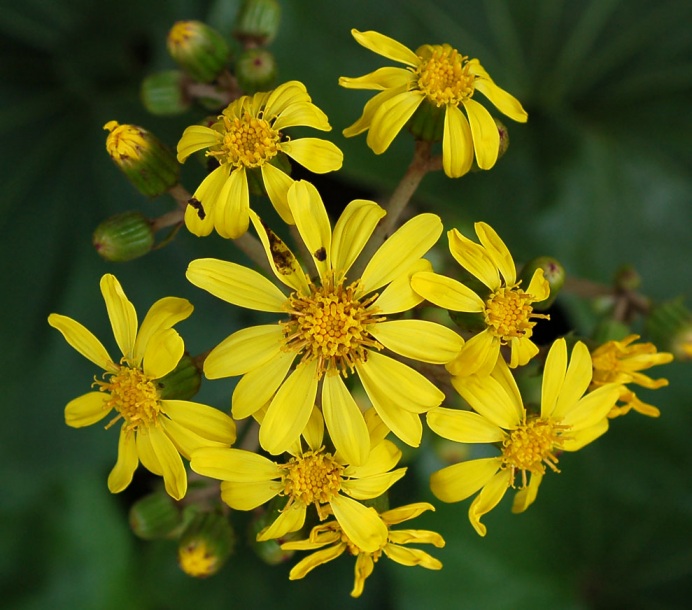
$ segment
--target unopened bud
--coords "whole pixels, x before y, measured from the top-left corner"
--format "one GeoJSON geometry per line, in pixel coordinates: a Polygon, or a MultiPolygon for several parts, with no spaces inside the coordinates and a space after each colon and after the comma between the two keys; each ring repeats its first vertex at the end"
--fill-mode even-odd
{"type": "Polygon", "coordinates": [[[268,565],[278,565],[288,560],[294,555],[294,551],[280,549],[282,543],[300,539],[302,536],[301,532],[292,532],[276,539],[271,539],[263,541],[257,541],[257,535],[275,520],[278,515],[275,511],[261,511],[250,523],[248,529],[248,542],[250,546],[259,559],[268,565]]]}
{"type": "Polygon", "coordinates": [[[186,574],[198,578],[205,578],[217,573],[224,564],[232,552],[235,541],[235,536],[232,528],[226,517],[216,512],[203,512],[195,515],[181,536],[178,547],[178,562],[181,568],[186,574]]]}
{"type": "Polygon", "coordinates": [[[142,81],[140,93],[143,106],[152,114],[162,116],[169,116],[181,114],[190,108],[191,101],[185,91],[185,83],[186,77],[184,73],[178,70],[169,70],[151,74],[142,81]]]}
{"type": "Polygon", "coordinates": [[[162,378],[157,381],[160,399],[177,400],[189,400],[197,394],[201,385],[201,373],[193,358],[189,354],[185,353],[174,370],[162,378]]]}
{"type": "Polygon", "coordinates": [[[121,125],[116,121],[110,121],[103,126],[109,133],[106,140],[106,150],[116,164],[136,188],[143,194],[150,197],[154,197],[163,194],[178,183],[180,167],[173,152],[152,134],[141,127],[125,124],[121,125]]]}
{"type": "Polygon", "coordinates": [[[92,242],[93,246],[101,257],[111,262],[123,262],[135,259],[146,254],[152,249],[155,240],[151,222],[147,218],[137,211],[129,211],[114,216],[102,222],[94,231],[92,242]]]}
{"type": "Polygon", "coordinates": [[[675,359],[686,361],[692,360],[692,312],[685,306],[682,296],[673,300],[656,305],[648,317],[646,323],[647,331],[660,349],[672,353],[675,359]]]}
{"type": "Polygon", "coordinates": [[[199,21],[177,21],[168,33],[167,44],[169,53],[182,69],[196,81],[205,83],[212,82],[224,69],[230,57],[230,47],[221,34],[209,26],[199,21]]]}
{"type": "Polygon", "coordinates": [[[275,37],[279,29],[281,14],[281,8],[277,0],[244,0],[237,16],[233,36],[247,46],[261,46],[268,45],[275,37]]]}
{"type": "Polygon", "coordinates": [[[537,269],[542,269],[544,277],[548,282],[550,286],[550,294],[548,298],[543,301],[532,304],[532,308],[537,311],[545,311],[552,305],[564,284],[566,277],[565,270],[561,263],[554,258],[547,256],[542,256],[533,259],[526,263],[522,269],[519,277],[522,289],[527,291],[534,274],[537,269]]]}
{"type": "Polygon", "coordinates": [[[181,514],[176,504],[168,494],[155,492],[142,498],[133,504],[129,513],[129,519],[130,527],[137,536],[146,540],[161,539],[173,536],[182,521],[181,514]]]}
{"type": "Polygon", "coordinates": [[[256,92],[271,89],[276,76],[276,61],[272,53],[265,49],[261,48],[251,48],[244,51],[239,55],[235,65],[235,75],[241,89],[247,94],[253,94],[256,92]]]}
{"type": "Polygon", "coordinates": [[[641,284],[641,277],[634,267],[631,265],[624,265],[618,269],[615,275],[614,282],[617,289],[624,291],[633,291],[638,289],[641,284]]]}

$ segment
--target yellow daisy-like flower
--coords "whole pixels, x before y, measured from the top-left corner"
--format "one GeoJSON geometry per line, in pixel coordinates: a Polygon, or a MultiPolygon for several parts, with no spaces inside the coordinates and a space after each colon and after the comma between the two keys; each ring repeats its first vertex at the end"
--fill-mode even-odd
{"type": "Polygon", "coordinates": [[[378,90],[378,94],[366,103],[362,116],[342,133],[349,138],[368,130],[367,143],[376,155],[383,153],[420,106],[425,103],[444,110],[444,128],[442,140],[443,169],[452,178],[460,177],[470,170],[475,155],[478,166],[482,169],[492,169],[498,157],[500,138],[497,126],[489,112],[473,98],[476,91],[488,98],[498,110],[515,121],[526,122],[529,116],[514,97],[496,85],[477,59],[469,59],[447,44],[439,45],[423,45],[415,52],[393,39],[374,31],[360,32],[354,29],[352,33],[357,42],[364,47],[389,59],[405,64],[407,68],[385,67],[358,78],[340,77],[339,84],[347,88],[378,90]]]}
{"type": "MultiPolygon", "coordinates": [[[[619,341],[609,341],[592,351],[593,370],[592,390],[609,383],[628,384],[634,384],[650,389],[657,389],[668,385],[668,380],[663,378],[655,380],[640,372],[653,366],[669,363],[673,360],[673,354],[666,352],[657,352],[656,346],[651,343],[645,343],[633,344],[639,339],[639,335],[632,334],[619,341]]],[[[615,405],[609,416],[611,418],[626,414],[633,409],[641,414],[657,418],[660,414],[659,409],[640,400],[633,391],[623,385],[619,402],[625,403],[620,406],[615,405]]]]}
{"type": "Polygon", "coordinates": [[[107,428],[121,420],[117,462],[107,479],[110,492],[118,493],[128,486],[140,461],[152,473],[163,476],[166,491],[175,499],[181,499],[187,491],[187,476],[180,454],[189,459],[192,451],[204,446],[225,446],[235,441],[235,425],[231,418],[214,408],[184,400],[161,399],[158,381],[175,369],[184,353],[184,342],[172,326],[190,316],[194,307],[186,300],[173,297],[162,298],[152,305],[139,329],[136,312],[114,275],[107,274],[102,277],[100,285],[116,342],[123,355],[119,362],[112,359],[100,341],[82,325],[69,317],[53,313],[48,318],[49,324],[61,332],[69,344],[85,357],[105,371],[102,379],[96,379],[94,384],[99,389],[72,400],[65,408],[66,424],[76,428],[91,425],[101,420],[114,410],[118,414],[108,423],[107,428]]]}
{"type": "Polygon", "coordinates": [[[538,353],[538,348],[531,340],[535,319],[549,316],[534,313],[532,304],[549,298],[550,286],[540,268],[535,271],[526,290],[520,289],[512,256],[504,243],[489,225],[479,222],[474,225],[480,244],[471,241],[455,229],[448,232],[450,252],[457,262],[479,280],[488,289],[480,295],[458,281],[441,275],[429,272],[419,272],[412,277],[412,285],[415,291],[429,301],[448,310],[481,314],[486,328],[466,342],[458,357],[446,366],[452,375],[487,375],[492,371],[499,356],[501,346],[508,345],[511,350],[509,366],[513,368],[524,365],[538,353]]]}
{"type": "Polygon", "coordinates": [[[406,467],[390,471],[399,461],[402,453],[392,442],[379,437],[371,430],[372,451],[362,466],[352,466],[337,453],[326,451],[324,445],[324,421],[316,408],[303,435],[309,449],[304,451],[299,442],[288,462],[279,463],[252,452],[230,448],[202,448],[192,455],[191,467],[197,473],[221,480],[221,497],[230,507],[237,510],[251,510],[278,496],[289,498],[277,519],[258,534],[257,541],[279,538],[304,527],[308,506],[314,506],[321,521],[333,514],[342,528],[361,548],[373,552],[386,542],[387,532],[375,510],[358,502],[380,496],[405,474],[406,467]]]}
{"type": "Polygon", "coordinates": [[[351,597],[358,597],[362,594],[366,578],[374,571],[374,565],[383,554],[393,561],[406,566],[419,566],[429,569],[438,570],[442,568],[441,562],[421,549],[404,546],[410,544],[432,544],[438,548],[444,547],[445,541],[438,533],[427,530],[392,530],[392,526],[414,518],[428,510],[436,510],[430,503],[420,502],[399,507],[379,514],[379,518],[387,531],[387,537],[384,543],[374,551],[367,550],[361,547],[345,532],[337,520],[315,526],[312,530],[307,540],[286,542],[280,547],[285,550],[316,551],[296,564],[289,573],[289,580],[296,580],[304,577],[315,568],[338,557],[347,551],[356,558],[354,573],[354,587],[351,593],[351,597]]]}
{"type": "Polygon", "coordinates": [[[580,341],[574,346],[569,364],[565,339],[558,339],[551,348],[546,360],[543,376],[540,414],[527,413],[515,381],[506,363],[501,358],[490,376],[455,377],[451,380],[455,388],[474,411],[435,408],[428,413],[427,420],[431,429],[442,437],[460,443],[498,443],[500,456],[469,460],[443,468],[431,475],[431,488],[436,497],[445,502],[461,501],[481,490],[469,508],[469,519],[478,533],[484,537],[487,528],[479,520],[500,502],[508,488],[514,487],[516,477],[520,475],[520,489],[514,498],[513,512],[522,512],[534,501],[547,467],[558,473],[558,456],[563,451],[577,451],[608,430],[608,414],[620,394],[620,385],[608,384],[585,394],[592,378],[592,363],[588,348],[580,341]]]}
{"type": "Polygon", "coordinates": [[[437,240],[443,227],[435,214],[419,214],[399,228],[373,255],[359,278],[348,277],[348,273],[385,211],[373,201],[354,200],[347,206],[332,231],[325,207],[314,185],[299,180],[290,188],[287,200],[299,232],[318,272],[315,281],[303,270],[288,247],[255,216],[250,214],[277,279],[290,289],[288,295],[260,273],[234,263],[213,259],[201,259],[191,262],[186,275],[193,284],[230,303],[252,309],[287,315],[281,323],[259,325],[236,332],[211,351],[203,364],[206,377],[213,379],[243,374],[233,393],[232,414],[236,420],[250,416],[269,403],[259,434],[260,445],[274,456],[289,449],[307,426],[321,385],[321,407],[329,434],[337,451],[349,464],[364,465],[370,450],[370,441],[363,415],[343,380],[355,372],[377,412],[389,429],[410,446],[418,446],[423,432],[419,414],[441,403],[445,395],[421,373],[381,352],[385,348],[403,356],[428,363],[444,364],[455,357],[464,342],[457,334],[441,325],[421,320],[386,320],[387,316],[411,309],[423,300],[410,287],[410,276],[416,271],[432,268],[422,257],[437,240]]]}
{"type": "Polygon", "coordinates": [[[319,138],[287,139],[282,130],[297,126],[305,126],[324,131],[331,130],[326,115],[312,103],[304,85],[297,81],[290,81],[269,92],[262,92],[239,98],[231,103],[211,126],[194,125],[187,128],[178,144],[178,161],[182,163],[193,153],[208,148],[206,155],[217,160],[220,165],[200,183],[185,213],[185,222],[188,229],[197,236],[206,236],[214,229],[225,238],[236,238],[248,231],[250,200],[248,178],[250,173],[259,172],[268,196],[276,210],[286,223],[295,224],[286,199],[287,192],[293,181],[277,164],[280,155],[285,154],[315,173],[324,173],[340,169],[344,155],[333,143],[319,138]]]}

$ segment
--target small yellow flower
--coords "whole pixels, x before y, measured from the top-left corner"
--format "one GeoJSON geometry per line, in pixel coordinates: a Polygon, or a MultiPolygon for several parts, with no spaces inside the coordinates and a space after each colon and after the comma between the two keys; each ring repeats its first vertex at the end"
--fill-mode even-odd
{"type": "Polygon", "coordinates": [[[445,110],[442,144],[444,172],[451,178],[460,177],[470,170],[474,156],[480,169],[492,169],[498,157],[500,138],[497,126],[489,112],[473,98],[476,90],[488,98],[502,113],[518,122],[526,122],[528,115],[514,97],[496,85],[477,59],[469,59],[447,44],[421,46],[415,53],[397,41],[374,31],[360,32],[354,29],[352,33],[357,42],[364,47],[389,59],[405,64],[407,68],[385,67],[358,78],[340,77],[339,84],[347,88],[376,90],[380,92],[365,105],[362,116],[350,127],[344,130],[344,136],[351,137],[368,130],[367,145],[377,154],[383,153],[423,102],[445,110]]]}
{"type": "Polygon", "coordinates": [[[416,271],[431,268],[422,257],[437,240],[443,227],[435,214],[421,214],[408,221],[375,252],[359,279],[347,275],[385,211],[373,201],[355,200],[347,206],[332,231],[325,207],[314,185],[298,180],[288,192],[288,205],[318,274],[305,273],[289,248],[252,213],[252,219],[277,279],[288,288],[288,295],[260,273],[234,263],[213,259],[201,259],[190,262],[186,276],[193,284],[230,303],[255,310],[284,314],[284,321],[239,330],[213,349],[204,362],[204,374],[211,379],[243,375],[233,393],[232,412],[235,419],[245,419],[269,404],[258,434],[261,446],[274,456],[287,450],[296,442],[308,423],[321,385],[321,408],[330,437],[337,451],[352,465],[363,465],[371,448],[365,420],[344,379],[356,373],[377,412],[388,428],[409,445],[418,446],[423,432],[419,414],[441,403],[445,395],[428,379],[405,364],[380,352],[386,348],[408,358],[441,365],[455,357],[464,342],[455,332],[439,324],[418,320],[387,320],[387,316],[409,310],[423,300],[410,289],[410,276],[416,271]]]}
{"type": "Polygon", "coordinates": [[[269,92],[262,92],[239,98],[230,104],[210,127],[198,125],[187,127],[178,145],[178,161],[182,163],[193,153],[208,148],[206,155],[217,160],[220,165],[204,179],[195,192],[185,214],[186,227],[195,235],[206,236],[214,229],[225,238],[236,238],[245,233],[249,225],[250,200],[248,178],[250,173],[259,172],[269,198],[285,223],[295,224],[287,202],[287,192],[294,180],[276,165],[279,155],[285,154],[315,173],[325,173],[340,169],[344,155],[333,143],[317,138],[305,138],[287,139],[282,132],[285,128],[304,126],[324,131],[331,129],[326,116],[312,101],[303,84],[297,81],[290,81],[269,92]]]}
{"type": "Polygon", "coordinates": [[[438,570],[442,568],[441,562],[422,550],[405,546],[409,544],[432,544],[438,548],[444,547],[445,541],[438,533],[427,530],[392,530],[391,526],[414,518],[428,510],[435,510],[431,504],[422,502],[399,507],[379,514],[379,518],[388,531],[387,538],[379,548],[373,551],[363,549],[348,536],[336,520],[315,526],[306,540],[283,543],[281,549],[288,550],[316,551],[299,562],[290,570],[289,579],[296,580],[304,577],[315,568],[342,555],[346,551],[356,557],[354,587],[351,593],[351,597],[358,597],[362,594],[366,578],[374,571],[374,565],[383,554],[398,563],[407,566],[420,566],[429,569],[438,570]]]}
{"type": "Polygon", "coordinates": [[[485,327],[483,331],[467,341],[456,359],[446,366],[452,375],[487,375],[492,371],[500,354],[501,346],[508,345],[511,349],[509,367],[523,366],[538,353],[538,347],[531,341],[532,331],[536,318],[548,318],[546,315],[534,313],[532,304],[547,299],[550,293],[550,286],[541,268],[536,269],[527,288],[523,290],[517,280],[515,264],[507,247],[494,230],[487,224],[480,222],[475,224],[475,231],[480,241],[480,245],[468,239],[455,229],[448,232],[450,252],[457,262],[479,280],[487,289],[480,296],[457,280],[429,272],[419,272],[412,277],[412,288],[430,302],[449,310],[482,314],[485,327]]]}
{"type": "MultiPolygon", "coordinates": [[[[634,384],[649,389],[657,389],[668,385],[668,380],[663,378],[655,380],[640,372],[657,365],[669,363],[673,360],[673,354],[665,352],[657,352],[656,346],[651,343],[644,343],[634,344],[640,336],[632,334],[620,341],[610,341],[600,346],[592,352],[593,367],[594,371],[591,387],[595,389],[609,383],[628,384],[634,384]]],[[[641,414],[657,418],[660,414],[659,409],[640,400],[633,391],[623,385],[619,402],[626,403],[620,406],[616,405],[608,416],[612,418],[625,414],[633,409],[641,414]]]]}
{"type": "Polygon", "coordinates": [[[100,284],[116,342],[123,355],[119,362],[112,359],[100,341],[82,325],[69,317],[53,313],[48,318],[49,324],[61,332],[69,344],[85,357],[105,371],[102,379],[96,379],[94,384],[99,389],[72,400],[65,408],[66,424],[76,428],[91,425],[101,420],[114,410],[118,414],[108,423],[107,428],[121,420],[117,462],[107,479],[111,493],[118,493],[128,486],[140,461],[148,470],[163,477],[166,490],[173,498],[180,499],[186,494],[187,476],[180,454],[188,458],[193,450],[205,446],[225,446],[235,441],[235,424],[228,416],[213,408],[189,401],[161,399],[157,382],[175,369],[184,353],[184,342],[172,326],[190,316],[194,307],[186,300],[173,297],[163,298],[153,304],[139,329],[135,309],[124,293],[118,280],[112,274],[105,274],[100,284]]]}
{"type": "Polygon", "coordinates": [[[362,467],[350,465],[337,453],[326,451],[323,443],[324,423],[319,410],[315,410],[304,435],[309,449],[304,451],[300,444],[292,451],[293,457],[282,464],[248,451],[230,448],[203,448],[192,454],[191,469],[200,474],[221,480],[221,498],[232,508],[238,510],[253,510],[276,496],[284,496],[289,499],[277,519],[258,534],[257,541],[281,538],[304,527],[308,506],[314,506],[321,521],[333,514],[344,531],[362,548],[373,552],[386,542],[387,532],[374,509],[357,502],[378,497],[405,474],[406,467],[391,471],[401,457],[401,451],[390,441],[374,436],[375,432],[371,431],[372,450],[362,467]]]}
{"type": "Polygon", "coordinates": [[[461,501],[481,490],[469,509],[469,519],[478,533],[484,537],[487,528],[479,520],[500,502],[508,488],[515,486],[516,477],[520,475],[520,489],[514,499],[513,512],[522,512],[534,501],[547,467],[557,473],[558,456],[563,451],[577,451],[608,430],[608,415],[620,393],[620,385],[608,384],[585,394],[592,377],[592,364],[588,349],[582,342],[576,342],[569,365],[565,339],[558,339],[551,348],[546,360],[542,385],[540,414],[534,415],[527,412],[515,381],[506,363],[501,358],[490,376],[455,377],[451,380],[455,388],[474,411],[435,408],[428,413],[427,420],[431,429],[444,438],[460,443],[497,443],[500,448],[500,456],[469,460],[443,468],[431,475],[431,488],[436,497],[445,502],[461,501]]]}

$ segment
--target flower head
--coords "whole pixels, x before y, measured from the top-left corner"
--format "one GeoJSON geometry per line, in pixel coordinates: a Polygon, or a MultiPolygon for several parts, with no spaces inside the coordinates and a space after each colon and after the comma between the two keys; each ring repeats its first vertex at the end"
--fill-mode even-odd
{"type": "Polygon", "coordinates": [[[289,127],[305,126],[324,131],[331,129],[326,116],[312,101],[303,84],[297,81],[290,81],[269,92],[261,92],[234,100],[210,126],[195,125],[187,128],[178,144],[178,161],[183,162],[193,153],[207,148],[206,155],[216,160],[219,165],[200,184],[186,210],[185,223],[191,232],[199,236],[207,235],[215,228],[222,237],[236,238],[245,233],[249,225],[250,198],[248,181],[249,175],[258,172],[271,202],[286,223],[295,224],[287,200],[287,192],[293,181],[278,165],[281,156],[285,154],[315,173],[324,173],[340,169],[343,158],[341,151],[332,143],[318,138],[287,139],[282,131],[289,127]]]}
{"type": "Polygon", "coordinates": [[[303,270],[289,248],[252,213],[251,217],[277,279],[288,288],[288,295],[259,273],[237,264],[214,259],[199,259],[189,264],[187,278],[195,285],[235,305],[284,315],[282,322],[243,329],[228,337],[208,355],[203,368],[208,379],[243,375],[233,393],[232,412],[236,420],[248,417],[269,404],[259,432],[260,445],[274,456],[290,448],[307,426],[321,386],[320,404],[331,440],[348,464],[363,465],[371,448],[365,420],[343,379],[356,373],[382,421],[403,441],[417,447],[423,430],[419,414],[441,403],[445,395],[425,377],[406,365],[382,353],[385,348],[411,359],[444,365],[457,354],[463,342],[457,334],[437,323],[415,320],[387,320],[387,316],[411,309],[423,300],[410,289],[410,274],[431,267],[421,256],[435,243],[442,229],[439,217],[430,213],[416,216],[401,227],[372,256],[359,279],[347,274],[385,212],[375,202],[364,200],[351,201],[332,230],[323,202],[314,186],[299,180],[288,191],[288,205],[318,273],[315,279],[303,270]]]}
{"type": "Polygon", "coordinates": [[[346,551],[356,557],[354,585],[351,596],[358,597],[362,594],[366,578],[373,572],[374,565],[383,554],[392,560],[406,566],[419,565],[428,569],[440,570],[442,566],[440,561],[420,549],[404,546],[410,544],[432,544],[438,548],[444,547],[445,541],[438,533],[427,530],[392,530],[391,526],[414,518],[428,510],[435,510],[431,504],[421,502],[403,506],[383,512],[378,517],[387,531],[387,538],[380,547],[374,550],[367,550],[361,547],[352,539],[346,533],[337,520],[315,526],[306,540],[282,543],[282,549],[291,550],[316,551],[299,562],[290,570],[289,579],[296,580],[304,577],[315,568],[342,555],[346,551]]]}
{"type": "Polygon", "coordinates": [[[519,490],[514,499],[513,512],[522,512],[534,501],[546,468],[557,473],[559,454],[564,451],[577,451],[608,430],[608,415],[620,394],[620,385],[608,384],[585,394],[592,378],[592,364],[588,349],[581,341],[575,344],[569,364],[565,339],[558,339],[551,348],[546,360],[542,385],[540,412],[535,414],[528,412],[524,405],[516,383],[504,360],[500,359],[490,376],[453,377],[453,386],[474,410],[468,411],[440,408],[430,410],[426,418],[431,429],[444,438],[463,443],[496,443],[500,451],[498,456],[469,460],[443,468],[431,475],[431,488],[436,497],[445,502],[461,501],[481,490],[469,509],[469,519],[478,533],[484,537],[487,528],[479,519],[498,504],[508,489],[519,483],[519,490]]]}
{"type": "Polygon", "coordinates": [[[446,367],[454,375],[486,375],[491,372],[500,354],[501,346],[508,345],[511,351],[509,366],[513,368],[524,365],[538,353],[538,347],[531,341],[532,331],[537,318],[548,318],[543,314],[534,313],[532,304],[547,299],[551,290],[541,268],[536,269],[526,290],[520,287],[521,281],[517,281],[516,269],[511,254],[504,243],[489,225],[481,222],[475,224],[475,230],[481,244],[471,241],[455,229],[448,232],[450,252],[457,262],[479,280],[485,288],[480,295],[455,279],[429,272],[419,272],[412,277],[412,288],[430,302],[453,311],[482,314],[484,330],[466,342],[457,358],[446,367]]]}
{"type": "Polygon", "coordinates": [[[308,507],[314,506],[321,521],[332,514],[350,538],[357,541],[361,548],[376,551],[386,540],[387,533],[374,509],[365,506],[357,501],[375,498],[385,493],[390,486],[405,474],[406,467],[391,471],[400,458],[401,453],[392,442],[373,435],[371,430],[372,450],[362,466],[351,466],[340,454],[326,450],[323,441],[324,424],[318,409],[314,410],[310,422],[303,435],[307,444],[305,451],[299,442],[288,461],[280,463],[248,451],[230,448],[203,448],[192,455],[191,467],[197,473],[222,480],[221,487],[222,499],[232,508],[238,510],[253,510],[276,496],[284,496],[288,500],[277,519],[258,534],[257,541],[281,538],[304,527],[308,507]]]}
{"type": "Polygon", "coordinates": [[[230,417],[211,407],[188,401],[161,398],[159,381],[175,369],[184,354],[184,342],[172,326],[188,317],[193,309],[188,300],[171,297],[161,299],[152,306],[139,328],[135,310],[114,275],[106,274],[101,279],[101,289],[117,345],[123,355],[118,361],[114,360],[99,340],[81,324],[68,317],[53,313],[48,318],[49,324],[61,332],[69,344],[89,360],[105,371],[102,378],[94,381],[97,390],[73,399],[65,408],[66,423],[73,427],[83,427],[96,423],[115,410],[116,416],[106,425],[107,429],[121,420],[117,462],[107,479],[110,492],[119,493],[128,486],[140,461],[148,470],[163,477],[166,490],[175,499],[183,498],[187,488],[187,477],[180,454],[188,458],[193,450],[203,446],[225,446],[235,441],[235,426],[230,417]]]}
{"type": "Polygon", "coordinates": [[[478,166],[482,169],[491,169],[497,160],[500,146],[500,137],[497,125],[488,111],[473,98],[476,92],[482,93],[505,115],[519,122],[527,121],[527,114],[515,98],[495,84],[477,59],[469,59],[447,44],[422,46],[414,52],[395,40],[374,31],[362,32],[352,30],[353,36],[360,45],[378,54],[403,64],[407,68],[385,67],[358,78],[341,77],[338,83],[347,88],[376,90],[380,92],[365,105],[362,116],[343,133],[349,138],[368,130],[367,145],[377,154],[384,152],[422,104],[444,109],[444,129],[442,141],[444,171],[450,177],[460,177],[470,170],[475,155],[478,166]]]}
{"type": "MultiPolygon", "coordinates": [[[[619,341],[609,341],[595,349],[591,354],[594,372],[591,387],[595,389],[609,383],[628,384],[638,385],[648,389],[657,389],[668,385],[668,380],[663,378],[655,380],[640,372],[654,366],[671,362],[673,358],[672,353],[662,352],[657,352],[656,346],[651,343],[636,343],[639,335],[630,335],[619,341]]],[[[659,409],[652,405],[642,402],[630,388],[623,384],[619,401],[625,404],[614,406],[608,417],[615,417],[625,414],[633,409],[639,413],[653,417],[658,417],[660,413],[659,409]]]]}

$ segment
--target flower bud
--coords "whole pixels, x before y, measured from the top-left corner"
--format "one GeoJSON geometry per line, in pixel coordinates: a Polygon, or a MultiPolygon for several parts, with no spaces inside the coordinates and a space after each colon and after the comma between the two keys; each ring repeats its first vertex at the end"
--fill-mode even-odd
{"type": "Polygon", "coordinates": [[[189,354],[185,353],[174,370],[162,378],[157,381],[159,392],[160,399],[188,400],[196,395],[201,385],[201,372],[194,360],[189,354]]]}
{"type": "Polygon", "coordinates": [[[257,541],[257,535],[266,527],[271,524],[278,515],[273,511],[261,511],[250,523],[248,529],[248,541],[252,549],[259,559],[268,565],[277,565],[288,560],[294,555],[294,551],[280,549],[282,544],[287,541],[300,539],[302,536],[301,532],[292,532],[280,538],[263,541],[257,541]]]}
{"type": "Polygon", "coordinates": [[[123,262],[135,259],[148,253],[154,245],[154,234],[151,223],[147,218],[137,211],[129,211],[114,216],[102,222],[95,230],[93,234],[92,243],[99,255],[106,260],[113,262],[123,262]]]}
{"type": "Polygon", "coordinates": [[[230,56],[230,47],[222,35],[208,25],[198,21],[177,21],[169,32],[167,40],[168,50],[171,56],[185,72],[198,82],[208,83],[213,81],[225,68],[230,56]]]}
{"type": "Polygon", "coordinates": [[[546,256],[542,256],[533,259],[526,263],[522,269],[519,278],[521,281],[521,288],[526,291],[536,270],[540,268],[544,273],[544,277],[548,282],[550,286],[550,294],[548,298],[543,301],[533,304],[534,311],[545,311],[552,305],[564,284],[566,277],[565,269],[560,262],[551,257],[546,256]]]}
{"type": "Polygon", "coordinates": [[[260,91],[271,89],[276,76],[276,62],[272,53],[265,49],[259,48],[251,48],[242,52],[237,59],[235,66],[235,75],[241,89],[247,94],[253,94],[260,91]]]}
{"type": "Polygon", "coordinates": [[[173,536],[182,520],[180,511],[175,503],[167,493],[155,492],[144,497],[133,504],[129,513],[129,519],[130,527],[137,536],[146,540],[161,539],[173,536]]]}
{"type": "Polygon", "coordinates": [[[268,45],[275,37],[278,31],[281,17],[281,8],[277,0],[244,0],[237,16],[233,36],[247,46],[261,46],[268,45]]]}
{"type": "Polygon", "coordinates": [[[232,552],[235,541],[235,535],[231,526],[226,517],[216,512],[203,512],[196,514],[183,533],[180,538],[178,548],[178,561],[181,568],[186,574],[198,578],[208,577],[218,572],[232,552]]]}
{"type": "Polygon", "coordinates": [[[163,194],[178,183],[180,167],[173,152],[162,143],[152,134],[140,127],[126,124],[121,125],[116,121],[110,121],[104,125],[104,129],[110,132],[106,140],[106,148],[109,155],[134,186],[143,194],[150,197],[154,197],[163,194]]]}
{"type": "Polygon", "coordinates": [[[673,300],[662,303],[654,307],[646,322],[647,331],[660,349],[672,353],[675,359],[686,361],[692,360],[692,312],[684,305],[683,298],[679,297],[673,300]]]}
{"type": "Polygon", "coordinates": [[[191,102],[185,91],[185,82],[186,76],[180,70],[169,70],[151,74],[142,81],[140,92],[142,102],[145,108],[152,114],[162,116],[168,116],[181,114],[190,108],[191,102]]]}

